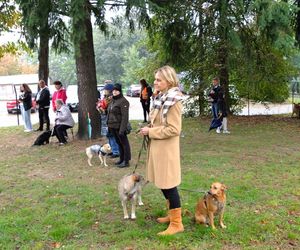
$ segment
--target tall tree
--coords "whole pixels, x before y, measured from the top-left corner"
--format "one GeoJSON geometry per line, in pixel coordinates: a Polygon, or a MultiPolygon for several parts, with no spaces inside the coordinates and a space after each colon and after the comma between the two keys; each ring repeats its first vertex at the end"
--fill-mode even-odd
{"type": "Polygon", "coordinates": [[[97,138],[100,134],[100,119],[99,114],[95,107],[97,99],[97,88],[96,71],[94,50],[91,17],[91,12],[93,7],[88,0],[71,0],[71,8],[70,12],[72,20],[72,36],[74,44],[78,90],[79,101],[78,120],[79,126],[78,135],[79,139],[88,139],[88,130],[87,119],[89,114],[91,119],[92,133],[92,138],[97,138]]]}
{"type": "MultiPolygon", "coordinates": [[[[20,18],[20,14],[17,10],[15,5],[11,1],[7,0],[2,0],[0,3],[0,35],[3,35],[3,33],[7,33],[12,32],[13,29],[19,26],[20,18]]],[[[22,46],[24,49],[24,44],[21,42],[17,43],[13,42],[5,42],[7,43],[2,43],[0,46],[0,59],[6,53],[11,53],[15,54],[22,46]]]]}
{"type": "Polygon", "coordinates": [[[39,79],[44,79],[47,83],[49,75],[49,40],[52,39],[52,47],[59,52],[68,50],[69,43],[68,42],[68,38],[69,34],[67,26],[63,19],[66,13],[63,4],[58,0],[54,1],[48,0],[15,0],[19,4],[22,12],[22,16],[23,32],[28,44],[30,48],[34,49],[38,48],[39,70],[38,68],[39,79]]]}

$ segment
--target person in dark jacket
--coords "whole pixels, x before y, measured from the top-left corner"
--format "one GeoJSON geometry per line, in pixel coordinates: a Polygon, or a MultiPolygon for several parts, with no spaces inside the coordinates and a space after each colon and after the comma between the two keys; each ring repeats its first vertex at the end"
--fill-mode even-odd
{"type": "Polygon", "coordinates": [[[32,130],[31,116],[32,98],[32,92],[28,85],[26,84],[22,84],[20,87],[21,96],[20,94],[19,99],[19,100],[21,112],[24,123],[24,132],[31,132],[32,130]]]}
{"type": "Polygon", "coordinates": [[[219,110],[218,109],[218,104],[219,92],[221,88],[219,83],[219,79],[218,77],[214,77],[212,81],[212,87],[209,94],[209,98],[210,96],[212,100],[212,110],[213,118],[217,119],[218,117],[219,110]]]}
{"type": "Polygon", "coordinates": [[[44,80],[40,80],[39,83],[40,90],[39,91],[36,96],[36,103],[38,104],[39,120],[39,128],[35,131],[43,131],[43,125],[45,120],[46,124],[46,129],[50,131],[49,107],[50,109],[50,92],[44,80]]]}
{"type": "Polygon", "coordinates": [[[119,145],[120,159],[115,165],[120,168],[128,167],[131,159],[131,151],[130,146],[127,135],[127,127],[129,120],[129,103],[122,93],[122,85],[118,83],[113,85],[113,92],[112,90],[113,97],[112,102],[109,104],[108,111],[107,123],[109,132],[113,134],[116,139],[117,144],[119,145]]]}
{"type": "Polygon", "coordinates": [[[141,79],[140,81],[141,89],[140,97],[140,101],[142,105],[144,117],[144,122],[147,122],[147,113],[149,116],[150,108],[150,99],[152,95],[152,90],[151,86],[149,86],[145,79],[141,79]]]}

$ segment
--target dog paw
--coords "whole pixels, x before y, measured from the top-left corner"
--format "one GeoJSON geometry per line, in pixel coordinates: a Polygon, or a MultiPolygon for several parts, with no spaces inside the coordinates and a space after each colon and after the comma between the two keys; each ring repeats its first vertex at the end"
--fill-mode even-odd
{"type": "Polygon", "coordinates": [[[143,202],[139,202],[138,204],[139,206],[143,206],[145,204],[143,202]]]}
{"type": "Polygon", "coordinates": [[[127,216],[124,216],[125,221],[126,220],[129,219],[129,218],[128,214],[127,216]]]}
{"type": "Polygon", "coordinates": [[[131,215],[131,220],[135,220],[136,219],[136,215],[132,214],[134,215],[131,215]]]}
{"type": "Polygon", "coordinates": [[[103,165],[106,167],[108,167],[108,165],[106,164],[103,165]]]}
{"type": "Polygon", "coordinates": [[[224,229],[228,227],[223,224],[219,225],[222,226],[220,227],[224,229]]]}

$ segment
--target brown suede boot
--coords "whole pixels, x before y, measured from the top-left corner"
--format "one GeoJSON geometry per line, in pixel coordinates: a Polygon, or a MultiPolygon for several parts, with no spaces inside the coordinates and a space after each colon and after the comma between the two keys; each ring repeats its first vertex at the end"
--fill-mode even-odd
{"type": "Polygon", "coordinates": [[[158,233],[158,235],[172,235],[177,233],[182,232],[184,231],[184,227],[182,223],[181,210],[181,208],[175,208],[177,209],[173,209],[169,210],[170,223],[168,227],[165,231],[158,233]]]}
{"type": "MultiPolygon", "coordinates": [[[[157,222],[162,224],[165,223],[169,223],[170,222],[170,218],[168,214],[167,216],[163,217],[157,218],[157,222]]],[[[167,200],[167,206],[168,212],[169,214],[169,209],[170,205],[169,200],[167,200]]]]}

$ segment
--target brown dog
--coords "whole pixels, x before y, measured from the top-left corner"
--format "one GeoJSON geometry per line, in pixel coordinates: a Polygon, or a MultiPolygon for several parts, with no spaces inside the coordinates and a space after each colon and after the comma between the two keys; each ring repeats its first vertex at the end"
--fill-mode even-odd
{"type": "Polygon", "coordinates": [[[223,217],[226,201],[226,197],[225,190],[227,189],[225,185],[221,183],[217,182],[213,183],[212,184],[210,190],[206,193],[204,197],[198,201],[196,208],[195,215],[195,219],[196,223],[202,224],[206,224],[206,225],[210,224],[213,229],[217,229],[216,228],[214,224],[214,216],[215,216],[219,215],[219,223],[222,228],[226,228],[226,227],[223,222],[223,217]]]}

